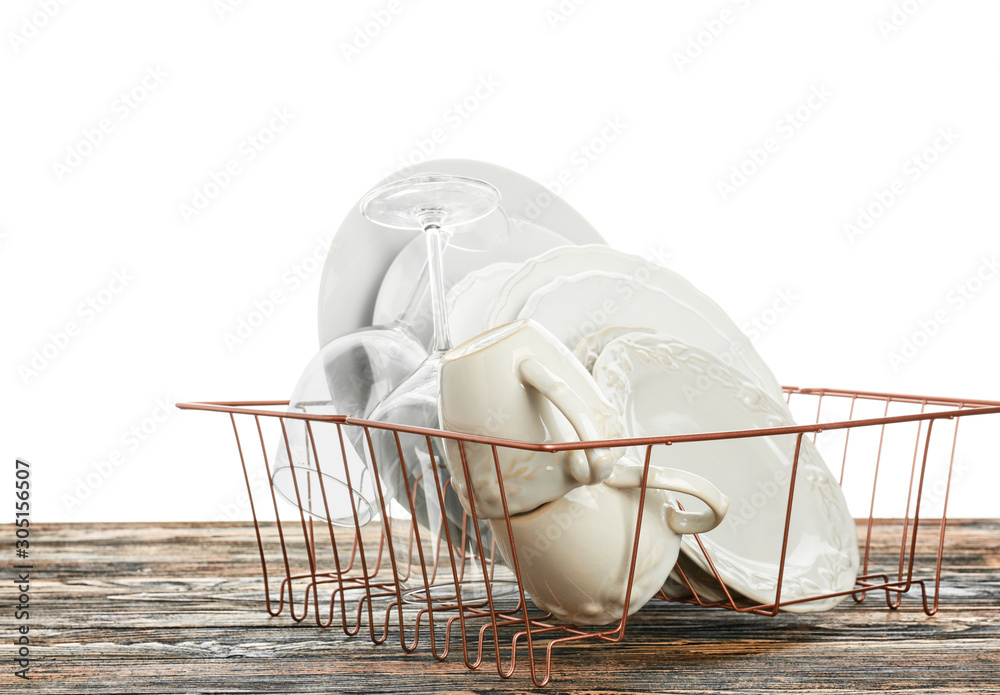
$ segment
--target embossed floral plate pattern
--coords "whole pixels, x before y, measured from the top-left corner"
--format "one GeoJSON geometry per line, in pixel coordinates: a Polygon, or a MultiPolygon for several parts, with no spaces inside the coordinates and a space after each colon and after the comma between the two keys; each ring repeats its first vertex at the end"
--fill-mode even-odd
{"type": "MultiPolygon", "coordinates": [[[[776,397],[782,397],[780,384],[744,334],[720,306],[679,274],[639,256],[598,245],[581,245],[554,249],[529,260],[505,282],[487,317],[487,326],[492,327],[515,320],[524,311],[534,294],[551,283],[586,273],[599,272],[620,274],[629,278],[626,284],[614,283],[610,294],[598,298],[575,298],[573,309],[582,308],[590,312],[592,326],[588,331],[582,320],[580,333],[599,330],[601,313],[607,314],[605,303],[610,302],[620,310],[634,303],[628,287],[642,286],[665,293],[672,300],[672,310],[678,311],[678,320],[698,320],[708,324],[729,342],[717,355],[728,363],[753,364],[753,370],[747,374],[776,397]]],[[[654,314],[663,307],[658,304],[645,311],[646,322],[625,324],[616,316],[607,316],[604,325],[633,325],[637,327],[657,328],[656,320],[663,318],[654,314]]],[[[575,347],[576,343],[571,341],[569,348],[575,347]]]]}
{"type": "Polygon", "coordinates": [[[569,348],[574,349],[587,336],[596,331],[617,325],[660,331],[672,337],[704,350],[748,376],[771,393],[780,394],[780,387],[767,365],[742,333],[736,331],[728,332],[673,293],[664,290],[649,281],[640,280],[631,275],[601,271],[589,271],[572,276],[559,278],[537,290],[530,296],[519,314],[519,318],[531,318],[544,326],[569,348]]]}
{"type": "MultiPolygon", "coordinates": [[[[788,426],[795,424],[787,406],[706,352],[662,334],[627,334],[610,342],[595,361],[593,373],[604,395],[623,413],[627,436],[656,436],[788,426]]],[[[731,499],[726,520],[716,529],[700,536],[725,585],[762,604],[774,604],[796,439],[795,434],[680,443],[653,447],[652,463],[694,472],[712,482],[731,499]]],[[[842,492],[808,435],[802,438],[780,598],[786,602],[853,589],[859,565],[856,529],[842,492]]],[[[846,598],[842,596],[782,606],[783,611],[810,612],[830,609],[846,598]]],[[[684,536],[681,550],[704,571],[712,571],[694,537],[684,536]]],[[[700,501],[678,495],[687,508],[702,509],[700,501]]]]}

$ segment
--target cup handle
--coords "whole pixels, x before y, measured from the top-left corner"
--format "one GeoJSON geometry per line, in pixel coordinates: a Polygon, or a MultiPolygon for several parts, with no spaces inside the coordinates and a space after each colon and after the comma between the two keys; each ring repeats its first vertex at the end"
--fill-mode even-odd
{"type": "MultiPolygon", "coordinates": [[[[647,487],[690,494],[701,500],[710,508],[702,511],[681,511],[672,506],[668,506],[666,512],[666,520],[670,529],[679,534],[690,533],[703,533],[711,530],[720,524],[728,510],[730,500],[711,483],[698,475],[675,469],[650,465],[647,487]]],[[[615,466],[610,477],[604,483],[616,488],[632,488],[641,487],[643,478],[643,465],[620,465],[615,466]]]]}
{"type": "MultiPolygon", "coordinates": [[[[590,410],[579,396],[565,382],[534,358],[526,357],[518,363],[518,371],[522,381],[537,390],[557,408],[570,423],[581,441],[599,440],[607,438],[598,426],[590,410]]],[[[579,483],[588,485],[602,482],[610,475],[616,459],[609,448],[596,448],[592,449],[569,451],[566,459],[571,476],[579,483]]]]}

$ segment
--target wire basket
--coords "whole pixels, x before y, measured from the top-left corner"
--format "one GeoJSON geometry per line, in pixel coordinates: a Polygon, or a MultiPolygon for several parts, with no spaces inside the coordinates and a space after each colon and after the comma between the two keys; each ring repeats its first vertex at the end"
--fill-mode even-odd
{"type": "Polygon", "coordinates": [[[827,389],[784,387],[788,403],[798,421],[809,425],[581,443],[539,445],[333,416],[286,412],[287,401],[180,403],[178,408],[228,413],[236,440],[260,557],[267,613],[341,629],[351,637],[363,633],[376,645],[396,640],[406,653],[426,646],[437,660],[446,659],[457,645],[467,668],[476,669],[491,661],[502,678],[510,677],[524,659],[536,686],[549,682],[554,649],[580,640],[623,641],[647,490],[641,487],[623,615],[616,624],[600,627],[567,625],[534,606],[524,589],[508,513],[505,521],[514,561],[510,567],[503,560],[496,540],[473,510],[460,518],[434,517],[420,501],[422,495],[447,510],[456,491],[440,472],[442,444],[450,439],[461,453],[471,444],[491,446],[495,462],[500,448],[553,452],[602,447],[637,447],[645,456],[646,475],[655,448],[751,437],[790,437],[796,442],[785,513],[779,569],[774,603],[753,603],[730,590],[722,581],[711,552],[697,539],[708,570],[696,582],[682,562],[674,569],[672,599],[661,590],[658,598],[769,616],[797,604],[849,595],[857,603],[875,591],[895,610],[910,591],[918,594],[927,616],[938,611],[949,494],[957,477],[965,474],[959,435],[962,422],[963,442],[990,435],[1000,413],[1000,402],[827,389]],[[857,526],[860,560],[858,578],[850,590],[782,600],[782,584],[802,439],[811,438],[842,488],[857,526]],[[312,455],[304,473],[292,464],[294,498],[285,503],[274,486],[275,451],[291,455],[290,442],[300,430],[312,455]],[[397,495],[384,490],[378,473],[390,464],[405,473],[397,495]],[[363,449],[375,473],[365,483],[356,452],[363,449]],[[873,555],[874,540],[898,549],[886,557],[873,555]],[[373,438],[396,444],[387,451],[373,445],[373,438]],[[418,474],[414,457],[425,459],[418,474]]]}

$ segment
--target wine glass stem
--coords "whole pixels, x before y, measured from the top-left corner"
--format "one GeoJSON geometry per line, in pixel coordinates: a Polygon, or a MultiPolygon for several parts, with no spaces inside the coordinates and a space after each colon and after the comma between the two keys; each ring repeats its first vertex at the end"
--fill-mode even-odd
{"type": "Polygon", "coordinates": [[[427,246],[429,281],[431,296],[434,333],[432,348],[432,352],[442,352],[451,349],[451,344],[445,295],[442,254],[443,255],[444,234],[438,224],[427,224],[424,228],[427,246]]]}

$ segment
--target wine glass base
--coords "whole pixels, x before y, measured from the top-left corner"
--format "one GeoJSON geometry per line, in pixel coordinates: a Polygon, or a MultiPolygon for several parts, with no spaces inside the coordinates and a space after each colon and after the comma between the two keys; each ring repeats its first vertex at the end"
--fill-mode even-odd
{"type": "Polygon", "coordinates": [[[474,606],[487,603],[490,597],[493,601],[518,595],[518,582],[511,580],[498,580],[490,583],[490,590],[488,594],[484,581],[466,581],[435,584],[425,588],[414,589],[403,593],[401,597],[404,603],[422,604],[426,605],[429,601],[436,607],[455,606],[460,592],[462,605],[474,606]]]}

